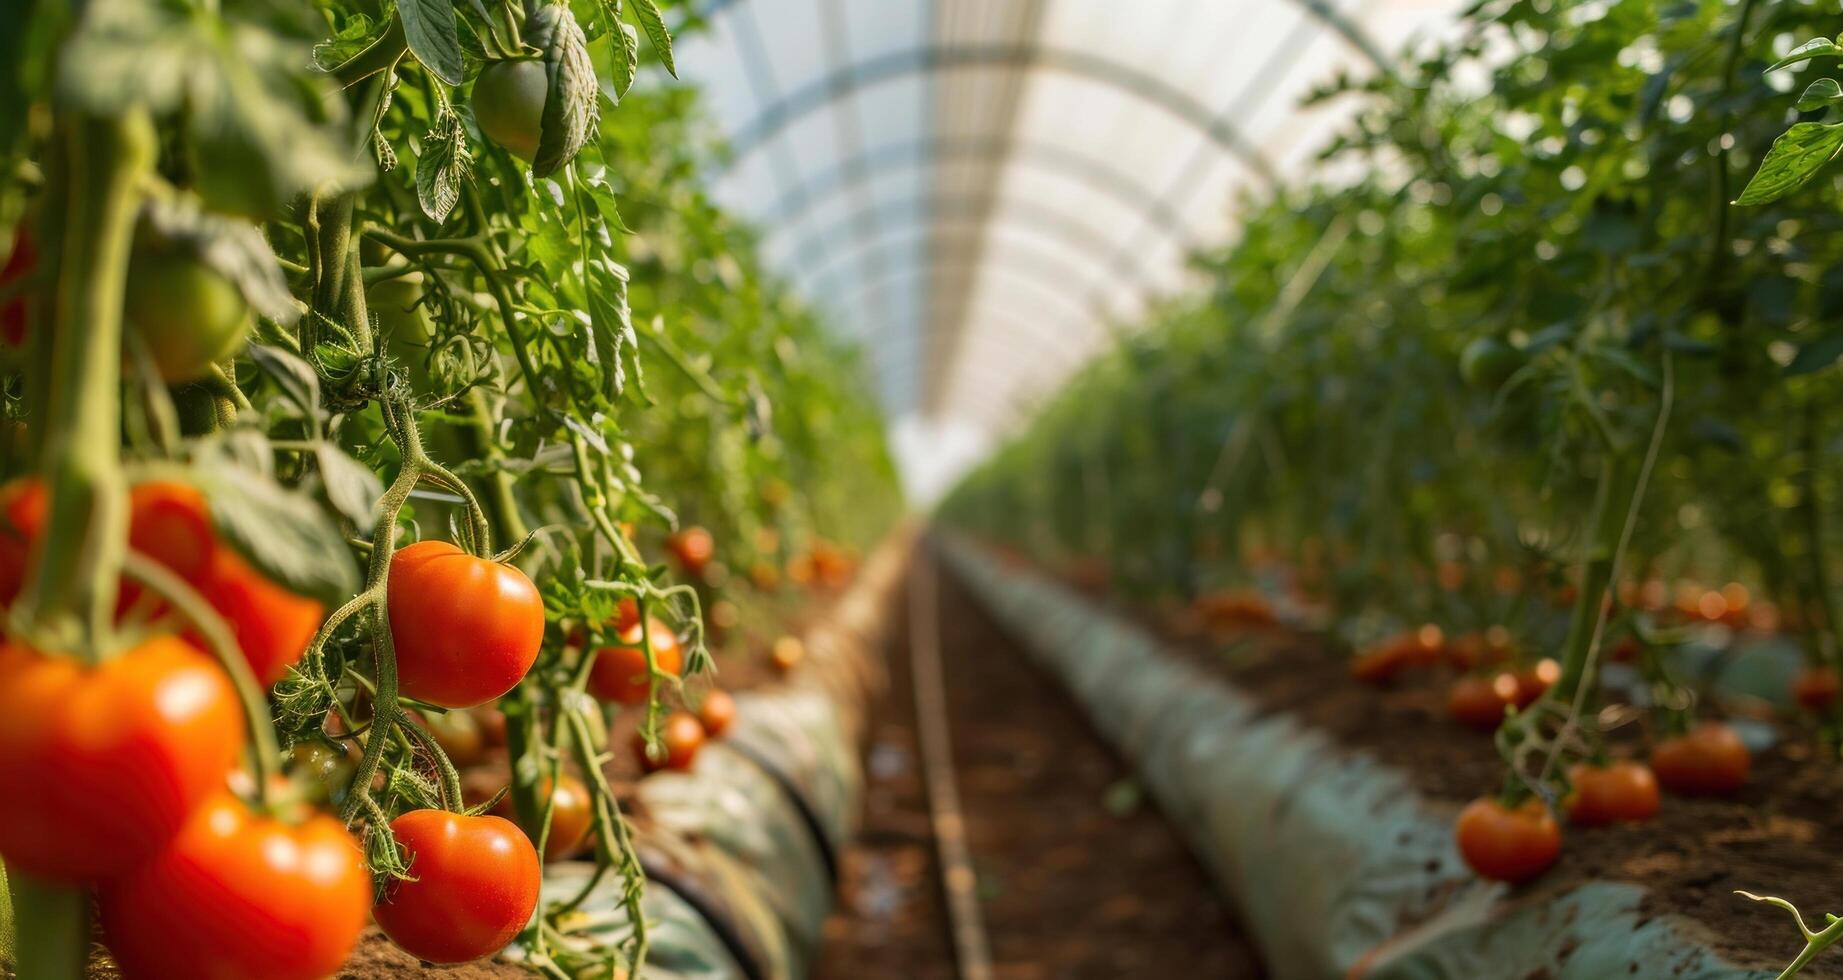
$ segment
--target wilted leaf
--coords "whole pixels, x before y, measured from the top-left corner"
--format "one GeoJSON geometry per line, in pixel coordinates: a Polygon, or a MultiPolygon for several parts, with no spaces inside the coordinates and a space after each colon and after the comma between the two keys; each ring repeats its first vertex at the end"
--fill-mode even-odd
{"type": "Polygon", "coordinates": [[[534,176],[545,177],[573,160],[597,125],[598,82],[583,33],[566,4],[548,3],[534,10],[526,25],[526,41],[541,50],[549,86],[543,114],[539,146],[531,167],[534,176]]]}
{"type": "Polygon", "coordinates": [[[419,204],[426,215],[437,222],[443,222],[457,203],[461,188],[471,173],[472,159],[463,122],[444,99],[438,107],[433,125],[422,141],[421,152],[417,162],[416,181],[419,204]]]}

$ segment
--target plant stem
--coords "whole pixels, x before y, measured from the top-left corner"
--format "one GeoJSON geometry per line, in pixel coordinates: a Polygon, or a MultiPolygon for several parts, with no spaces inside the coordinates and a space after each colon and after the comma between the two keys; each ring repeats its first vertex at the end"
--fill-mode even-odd
{"type": "Polygon", "coordinates": [[[50,545],[37,551],[23,602],[27,617],[79,615],[92,657],[100,654],[95,645],[109,634],[127,528],[126,486],[119,459],[123,297],[141,182],[152,167],[156,145],[152,124],[142,112],[114,118],[76,117],[67,120],[69,191],[52,342],[52,372],[41,469],[51,495],[45,539],[50,545]]]}
{"type": "Polygon", "coordinates": [[[18,976],[44,980],[76,980],[84,976],[88,947],[89,919],[85,892],[82,888],[56,884],[16,873],[9,876],[8,884],[12,892],[18,943],[16,968],[18,976]]]}

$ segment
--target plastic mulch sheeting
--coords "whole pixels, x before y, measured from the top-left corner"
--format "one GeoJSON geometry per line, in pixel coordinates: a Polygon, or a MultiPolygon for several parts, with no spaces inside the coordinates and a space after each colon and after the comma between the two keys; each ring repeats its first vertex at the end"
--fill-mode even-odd
{"type": "Polygon", "coordinates": [[[1770,980],[1772,973],[1734,968],[1695,939],[1695,924],[1638,910],[1644,890],[1624,883],[1594,882],[1548,899],[1504,900],[1506,888],[1477,880],[1464,867],[1451,842],[1452,809],[1419,797],[1401,772],[1333,745],[1327,737],[1282,714],[1257,715],[1251,700],[1160,649],[1158,640],[1042,576],[998,562],[968,543],[950,539],[941,545],[946,558],[1047,671],[1063,681],[1102,732],[1130,763],[1228,895],[1275,978],[1478,980],[1504,978],[1710,980],[1770,980]]]}
{"type": "MultiPolygon", "coordinates": [[[[868,559],[852,587],[804,637],[806,655],[783,684],[737,694],[738,717],[728,734],[704,747],[690,772],[654,774],[636,784],[633,812],[636,845],[649,879],[643,907],[649,924],[648,977],[663,980],[723,978],[774,980],[806,976],[817,955],[822,926],[835,894],[837,853],[854,832],[862,798],[861,742],[871,697],[884,684],[883,650],[890,603],[910,552],[912,533],[903,530],[868,559]]],[[[579,907],[586,924],[572,941],[584,945],[612,945],[631,931],[621,900],[621,877],[610,872],[579,907]]],[[[544,884],[545,901],[575,896],[594,869],[586,861],[549,865],[544,884]]]]}

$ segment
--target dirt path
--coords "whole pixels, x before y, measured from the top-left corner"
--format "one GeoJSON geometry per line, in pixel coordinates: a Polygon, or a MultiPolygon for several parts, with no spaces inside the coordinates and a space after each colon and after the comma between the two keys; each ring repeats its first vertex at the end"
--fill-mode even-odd
{"type": "MultiPolygon", "coordinates": [[[[1054,681],[1037,670],[962,585],[943,574],[938,594],[939,636],[956,775],[995,974],[1001,980],[1185,976],[1251,980],[1264,976],[1257,960],[1183,844],[1129,778],[1129,773],[1054,681]]],[[[892,690],[877,711],[868,760],[870,788],[863,836],[847,853],[840,909],[827,924],[828,947],[816,975],[824,980],[952,977],[953,960],[918,755],[906,628],[891,654],[892,690]]]]}

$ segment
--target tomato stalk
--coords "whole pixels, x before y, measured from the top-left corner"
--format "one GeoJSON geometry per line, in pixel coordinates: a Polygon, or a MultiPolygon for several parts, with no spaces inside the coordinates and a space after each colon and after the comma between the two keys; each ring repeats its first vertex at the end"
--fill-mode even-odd
{"type": "MultiPolygon", "coordinates": [[[[1822,458],[1820,432],[1821,418],[1815,393],[1808,393],[1804,401],[1799,438],[1801,497],[1798,508],[1805,543],[1804,556],[1809,577],[1809,601],[1817,614],[1818,622],[1807,623],[1806,629],[1815,641],[1810,650],[1817,666],[1834,670],[1838,668],[1838,617],[1826,562],[1825,532],[1818,474],[1822,458]]],[[[1832,736],[1843,731],[1843,699],[1835,699],[1829,709],[1832,736]]]]}
{"type": "Polygon", "coordinates": [[[120,388],[124,289],[141,188],[153,164],[156,138],[146,114],[136,112],[113,118],[72,117],[64,123],[68,146],[68,197],[51,344],[51,373],[41,468],[51,495],[44,547],[37,549],[21,604],[27,619],[77,613],[92,658],[105,655],[100,642],[109,635],[127,526],[126,486],[118,454],[121,421],[120,388]]]}
{"type": "Polygon", "coordinates": [[[207,647],[231,679],[241,704],[251,745],[247,754],[257,802],[266,809],[269,799],[269,776],[280,755],[268,706],[263,690],[224,621],[187,582],[156,561],[131,551],[124,556],[123,572],[167,601],[201,634],[207,647]]]}
{"type": "Polygon", "coordinates": [[[84,976],[87,957],[89,918],[84,890],[50,883],[12,872],[6,881],[12,893],[17,944],[15,968],[18,976],[56,980],[75,980],[84,976]]]}

